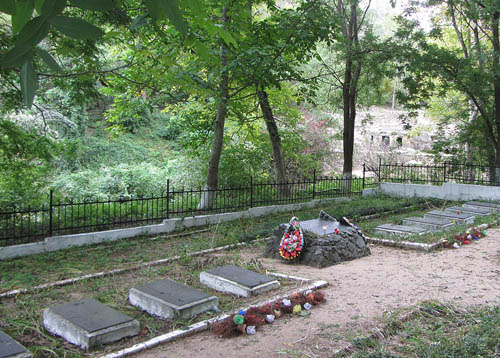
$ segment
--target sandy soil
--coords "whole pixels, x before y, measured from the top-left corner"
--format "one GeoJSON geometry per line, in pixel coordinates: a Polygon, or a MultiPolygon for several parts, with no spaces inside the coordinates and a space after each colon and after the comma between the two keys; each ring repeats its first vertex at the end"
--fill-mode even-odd
{"type": "Polygon", "coordinates": [[[372,256],[322,269],[288,265],[276,260],[261,259],[264,266],[275,271],[328,281],[330,285],[324,290],[328,302],[314,308],[310,317],[292,317],[280,320],[259,330],[255,336],[244,336],[228,339],[217,338],[212,332],[205,332],[137,354],[137,358],[212,357],[330,357],[332,350],[342,347],[354,337],[367,332],[379,324],[384,312],[411,306],[428,299],[433,299],[460,305],[481,304],[500,304],[500,267],[498,254],[500,249],[500,229],[488,230],[488,237],[456,250],[442,250],[429,254],[377,246],[371,246],[372,256]]]}

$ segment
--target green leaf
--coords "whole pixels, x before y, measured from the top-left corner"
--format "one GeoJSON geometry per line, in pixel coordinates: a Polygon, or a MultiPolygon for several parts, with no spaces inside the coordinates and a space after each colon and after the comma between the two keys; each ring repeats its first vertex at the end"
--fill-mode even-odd
{"type": "Polygon", "coordinates": [[[231,45],[231,43],[234,47],[238,47],[238,45],[236,41],[229,31],[228,31],[221,27],[215,27],[217,28],[217,32],[219,35],[227,45],[231,45]]]}
{"type": "Polygon", "coordinates": [[[195,48],[198,55],[202,58],[206,60],[209,60],[211,56],[209,48],[203,43],[201,41],[197,40],[195,40],[193,44],[195,48]]]}
{"type": "Polygon", "coordinates": [[[49,29],[49,24],[46,18],[42,17],[36,17],[28,22],[23,28],[17,37],[15,41],[15,46],[24,46],[33,47],[38,44],[41,40],[47,36],[49,29]]]}
{"type": "Polygon", "coordinates": [[[78,18],[72,18],[64,16],[57,16],[49,20],[51,24],[55,26],[57,30],[66,35],[73,38],[80,40],[96,40],[104,34],[102,30],[91,24],[85,21],[78,18]]]}
{"type": "Polygon", "coordinates": [[[31,18],[34,8],[34,0],[17,0],[16,3],[15,15],[12,15],[11,19],[13,31],[17,34],[31,18]]]}
{"type": "Polygon", "coordinates": [[[48,66],[51,70],[58,73],[62,73],[63,71],[55,59],[51,56],[49,52],[40,48],[37,48],[36,51],[37,53],[48,66]]]}
{"type": "Polygon", "coordinates": [[[21,68],[20,74],[21,84],[21,89],[23,96],[23,101],[25,105],[29,108],[32,106],[36,90],[38,85],[37,78],[31,59],[27,59],[23,64],[21,68]]]}
{"type": "Polygon", "coordinates": [[[5,68],[9,68],[18,67],[20,63],[24,62],[28,56],[29,52],[32,50],[32,46],[15,46],[15,47],[2,56],[0,60],[0,67],[5,68]]]}
{"type": "Polygon", "coordinates": [[[115,6],[113,2],[113,0],[70,0],[71,4],[82,9],[86,10],[107,11],[112,10],[115,6]]]}
{"type": "Polygon", "coordinates": [[[63,11],[66,6],[66,0],[45,0],[41,9],[41,14],[47,17],[50,17],[55,16],[59,14],[63,11]]]}
{"type": "Polygon", "coordinates": [[[0,3],[0,12],[6,13],[10,15],[15,15],[16,9],[16,7],[15,0],[1,0],[0,3]]]}
{"type": "Polygon", "coordinates": [[[200,16],[204,15],[205,12],[205,8],[203,3],[199,0],[183,0],[184,3],[193,11],[194,15],[200,16]]]}
{"type": "Polygon", "coordinates": [[[188,30],[188,25],[184,19],[180,10],[178,0],[146,0],[146,4],[149,13],[151,17],[155,20],[159,20],[163,19],[168,18],[175,27],[179,32],[185,35],[188,30]]]}
{"type": "Polygon", "coordinates": [[[147,25],[147,17],[144,15],[140,15],[133,19],[132,23],[129,28],[131,32],[135,31],[137,28],[147,25]]]}

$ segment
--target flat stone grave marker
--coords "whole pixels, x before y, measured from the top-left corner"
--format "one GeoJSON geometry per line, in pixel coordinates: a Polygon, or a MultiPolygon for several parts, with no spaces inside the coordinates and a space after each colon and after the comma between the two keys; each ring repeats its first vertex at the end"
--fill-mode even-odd
{"type": "Polygon", "coordinates": [[[487,216],[491,214],[491,212],[487,210],[479,208],[471,208],[456,206],[451,206],[453,207],[446,208],[445,211],[450,212],[461,213],[470,214],[476,216],[487,216]]]}
{"type": "Polygon", "coordinates": [[[335,233],[335,228],[340,230],[340,226],[339,222],[335,221],[318,219],[311,219],[313,220],[300,221],[300,225],[303,231],[306,231],[314,236],[325,236],[330,235],[335,233]]]}
{"type": "Polygon", "coordinates": [[[240,296],[247,297],[258,294],[280,287],[279,281],[272,277],[267,276],[239,267],[232,265],[227,265],[208,270],[200,273],[200,281],[207,286],[221,292],[229,293],[240,296]]]}
{"type": "Polygon", "coordinates": [[[203,312],[214,308],[218,303],[218,298],[215,296],[211,296],[203,292],[167,278],[129,289],[129,301],[132,305],[140,308],[150,314],[166,319],[177,317],[188,318],[203,312]]]}
{"type": "Polygon", "coordinates": [[[463,213],[459,214],[453,212],[449,212],[437,210],[434,210],[425,214],[424,213],[424,217],[434,217],[447,218],[458,224],[470,224],[474,223],[475,217],[475,216],[467,213],[463,213]]]}
{"type": "Polygon", "coordinates": [[[29,358],[32,354],[26,348],[16,341],[4,333],[0,331],[0,358],[29,358]]]}
{"type": "Polygon", "coordinates": [[[463,204],[463,207],[474,208],[481,208],[486,210],[495,211],[499,211],[500,209],[500,204],[486,202],[474,201],[470,201],[463,204]]]}
{"type": "Polygon", "coordinates": [[[428,230],[418,227],[401,225],[389,224],[378,225],[374,230],[375,234],[379,235],[383,237],[400,236],[404,237],[414,235],[420,235],[424,234],[428,232],[428,230]]]}
{"type": "Polygon", "coordinates": [[[99,302],[93,299],[84,300],[57,305],[44,310],[43,315],[43,324],[48,331],[63,338],[73,344],[77,345],[86,350],[96,345],[114,342],[126,337],[137,335],[140,329],[140,325],[138,321],[99,302]]]}
{"type": "Polygon", "coordinates": [[[432,231],[444,231],[450,229],[457,224],[450,222],[450,219],[446,218],[432,217],[410,217],[403,219],[402,224],[406,226],[413,226],[420,227],[432,231]]]}

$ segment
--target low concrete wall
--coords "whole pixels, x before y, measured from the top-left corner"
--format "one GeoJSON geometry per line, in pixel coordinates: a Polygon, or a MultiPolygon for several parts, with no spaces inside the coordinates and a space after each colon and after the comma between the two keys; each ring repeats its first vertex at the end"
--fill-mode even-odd
{"type": "Polygon", "coordinates": [[[260,207],[251,208],[245,211],[170,219],[164,220],[162,224],[88,233],[48,237],[44,241],[40,242],[2,247],[0,247],[0,260],[35,254],[60,250],[75,247],[113,241],[145,235],[167,234],[176,231],[181,231],[193,227],[213,225],[220,223],[244,218],[265,216],[273,213],[299,210],[305,208],[312,208],[320,204],[335,201],[347,201],[351,198],[334,198],[332,199],[325,199],[315,200],[305,203],[301,203],[260,207]]]}
{"type": "Polygon", "coordinates": [[[398,183],[380,183],[376,190],[370,189],[364,189],[363,195],[385,194],[393,196],[406,197],[439,198],[437,199],[460,201],[474,200],[493,201],[500,201],[500,187],[469,184],[445,183],[441,185],[410,184],[398,183]]]}

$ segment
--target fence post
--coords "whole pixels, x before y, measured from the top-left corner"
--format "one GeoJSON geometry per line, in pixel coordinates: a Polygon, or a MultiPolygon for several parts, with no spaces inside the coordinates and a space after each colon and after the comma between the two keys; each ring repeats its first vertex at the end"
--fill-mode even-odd
{"type": "Polygon", "coordinates": [[[250,179],[250,208],[254,207],[253,206],[253,176],[251,176],[250,179]]]}
{"type": "Polygon", "coordinates": [[[169,219],[170,212],[169,211],[170,192],[170,179],[167,179],[167,205],[166,218],[169,219]]]}
{"type": "Polygon", "coordinates": [[[446,162],[444,162],[443,173],[443,183],[447,182],[446,181],[446,173],[447,175],[446,170],[446,162]]]}
{"type": "Polygon", "coordinates": [[[315,200],[315,194],[316,178],[316,169],[314,169],[313,172],[313,185],[312,200],[315,200]]]}
{"type": "Polygon", "coordinates": [[[49,236],[52,236],[53,232],[53,191],[51,188],[50,192],[49,209],[49,236]]]}
{"type": "Polygon", "coordinates": [[[366,165],[367,164],[363,163],[363,171],[362,184],[362,188],[365,189],[365,177],[366,169],[366,165]]]}

